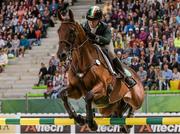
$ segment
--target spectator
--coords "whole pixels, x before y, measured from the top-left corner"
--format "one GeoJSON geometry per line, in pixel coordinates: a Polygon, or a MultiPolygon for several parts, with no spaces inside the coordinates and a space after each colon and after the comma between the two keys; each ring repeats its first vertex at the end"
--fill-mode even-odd
{"type": "Polygon", "coordinates": [[[162,90],[163,77],[162,74],[161,67],[159,66],[158,65],[155,69],[155,75],[156,89],[158,90],[162,90]]]}
{"type": "Polygon", "coordinates": [[[61,62],[60,61],[57,67],[57,69],[61,74],[65,74],[67,70],[65,63],[61,62]]]}
{"type": "Polygon", "coordinates": [[[33,9],[31,13],[33,17],[38,17],[39,11],[37,7],[35,6],[33,6],[33,9]]]}
{"type": "Polygon", "coordinates": [[[148,70],[147,73],[147,80],[145,86],[146,88],[147,86],[148,90],[152,90],[153,84],[155,84],[155,74],[154,67],[151,65],[150,65],[148,70]]]}
{"type": "Polygon", "coordinates": [[[57,58],[56,58],[54,54],[53,53],[49,62],[51,62],[54,66],[58,66],[59,62],[57,58]]]}
{"type": "Polygon", "coordinates": [[[33,27],[32,26],[29,28],[29,32],[27,36],[27,37],[29,41],[29,44],[31,47],[34,42],[35,44],[36,38],[35,31],[33,27]]]}
{"type": "Polygon", "coordinates": [[[0,35],[0,48],[3,48],[5,45],[4,38],[3,40],[2,35],[0,35]]]}
{"type": "Polygon", "coordinates": [[[103,12],[103,14],[107,14],[111,13],[112,9],[112,4],[111,6],[110,2],[107,1],[104,6],[102,10],[103,12]]]}
{"type": "Polygon", "coordinates": [[[4,71],[4,67],[8,64],[8,58],[6,50],[1,49],[0,52],[0,72],[4,71]]]}
{"type": "Polygon", "coordinates": [[[133,57],[131,60],[131,66],[130,66],[133,70],[137,72],[139,69],[139,61],[137,60],[140,60],[136,57],[133,57]]]}
{"type": "Polygon", "coordinates": [[[180,10],[179,8],[178,13],[176,17],[176,23],[179,24],[180,24],[180,10]]]}
{"type": "Polygon", "coordinates": [[[148,65],[158,66],[159,65],[159,61],[157,57],[154,52],[154,48],[149,48],[150,53],[149,54],[146,59],[146,63],[148,63],[148,65]]]}
{"type": "Polygon", "coordinates": [[[140,30],[139,39],[142,40],[145,44],[148,36],[148,32],[147,34],[142,26],[140,30]]]}
{"type": "Polygon", "coordinates": [[[37,28],[35,32],[36,39],[36,43],[39,47],[41,44],[41,32],[40,28],[37,28]]]}
{"type": "Polygon", "coordinates": [[[24,57],[24,53],[26,49],[30,48],[30,45],[28,39],[25,38],[24,35],[21,35],[20,44],[19,55],[23,57],[24,57]]]}
{"type": "Polygon", "coordinates": [[[44,80],[44,84],[46,84],[46,79],[47,69],[44,63],[41,63],[41,67],[39,73],[39,80],[37,84],[38,87],[40,83],[43,79],[44,80]]]}
{"type": "Polygon", "coordinates": [[[139,68],[139,71],[137,73],[140,78],[140,79],[144,86],[145,86],[146,81],[147,77],[147,73],[141,65],[139,68]]]}
{"type": "Polygon", "coordinates": [[[180,49],[180,33],[177,33],[177,36],[174,41],[174,44],[176,48],[180,49]]]}
{"type": "Polygon", "coordinates": [[[41,19],[41,15],[39,13],[39,15],[36,22],[35,27],[36,29],[43,30],[43,24],[41,19]]]}
{"type": "Polygon", "coordinates": [[[12,41],[12,48],[10,53],[11,53],[17,57],[19,56],[19,51],[20,41],[17,36],[18,35],[14,35],[14,37],[12,41]]]}
{"type": "Polygon", "coordinates": [[[178,70],[175,66],[173,69],[172,80],[180,80],[180,72],[178,72],[178,70]]]}
{"type": "Polygon", "coordinates": [[[52,14],[55,18],[57,16],[58,4],[57,5],[56,0],[52,0],[52,2],[50,6],[50,10],[51,16],[52,14]]]}
{"type": "Polygon", "coordinates": [[[45,8],[44,0],[40,0],[40,4],[38,5],[38,9],[41,15],[43,15],[45,8]]]}
{"type": "Polygon", "coordinates": [[[163,85],[163,89],[165,90],[169,89],[170,85],[170,80],[171,80],[173,75],[172,70],[171,71],[168,67],[168,64],[164,64],[162,74],[162,76],[164,80],[163,85]]]}
{"type": "Polygon", "coordinates": [[[58,98],[59,91],[60,92],[63,88],[64,86],[68,86],[66,84],[68,83],[65,83],[66,77],[65,79],[65,74],[61,73],[58,71],[56,71],[54,76],[53,79],[53,90],[52,95],[51,93],[52,98],[58,98]]]}
{"type": "Polygon", "coordinates": [[[44,93],[44,95],[45,99],[46,99],[51,96],[51,95],[53,91],[53,84],[52,80],[48,80],[47,83],[47,89],[44,93]]]}
{"type": "Polygon", "coordinates": [[[172,71],[174,69],[172,68],[177,68],[179,72],[180,70],[180,66],[175,58],[174,57],[170,63],[169,67],[172,71]]]}
{"type": "Polygon", "coordinates": [[[52,79],[55,74],[56,68],[55,64],[54,66],[52,62],[49,62],[49,66],[47,70],[49,70],[47,72],[49,79],[52,79]]]}

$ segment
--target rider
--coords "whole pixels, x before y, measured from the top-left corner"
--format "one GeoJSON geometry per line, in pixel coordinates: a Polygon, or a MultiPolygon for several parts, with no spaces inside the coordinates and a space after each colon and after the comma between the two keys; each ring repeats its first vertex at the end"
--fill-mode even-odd
{"type": "Polygon", "coordinates": [[[112,37],[110,28],[103,22],[101,21],[102,17],[102,10],[97,6],[92,6],[88,11],[86,17],[87,21],[85,21],[82,25],[86,33],[86,34],[89,38],[91,40],[97,44],[102,48],[103,48],[107,49],[110,56],[113,60],[113,65],[117,73],[121,75],[125,82],[130,88],[134,86],[136,83],[132,77],[126,75],[124,68],[122,66],[121,62],[118,57],[117,59],[115,52],[114,54],[114,48],[113,44],[109,43],[111,42],[111,37],[112,37]]]}

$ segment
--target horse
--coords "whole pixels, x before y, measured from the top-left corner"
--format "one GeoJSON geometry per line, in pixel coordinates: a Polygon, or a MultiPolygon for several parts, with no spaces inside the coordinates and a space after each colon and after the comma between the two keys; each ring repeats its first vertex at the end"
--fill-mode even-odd
{"type": "MultiPolygon", "coordinates": [[[[125,112],[128,113],[126,117],[132,117],[134,112],[141,107],[144,100],[144,88],[137,74],[130,68],[127,65],[123,64],[124,69],[131,74],[132,78],[136,81],[136,85],[132,88],[128,88],[128,87],[122,79],[118,78],[112,74],[103,55],[103,53],[99,47],[95,44],[86,36],[85,32],[82,27],[79,23],[75,21],[73,13],[70,8],[66,17],[66,19],[62,18],[60,14],[59,17],[61,24],[58,30],[59,42],[59,47],[57,53],[59,60],[69,63],[67,71],[68,75],[68,85],[59,94],[69,115],[69,117],[74,119],[79,125],[87,125],[93,131],[97,130],[98,126],[94,119],[95,115],[93,111],[93,106],[98,109],[101,114],[106,117],[115,116],[119,117],[123,117],[125,112]],[[79,99],[83,96],[86,106],[86,116],[77,115],[74,109],[69,102],[67,98],[79,99]]],[[[127,126],[124,126],[124,131],[126,132],[129,130],[127,126]]]]}

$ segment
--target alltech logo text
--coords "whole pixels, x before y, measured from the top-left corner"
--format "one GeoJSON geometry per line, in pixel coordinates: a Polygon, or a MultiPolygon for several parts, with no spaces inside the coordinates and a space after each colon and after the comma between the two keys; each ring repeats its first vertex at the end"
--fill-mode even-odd
{"type": "MultiPolygon", "coordinates": [[[[25,126],[21,126],[21,133],[44,133],[42,134],[49,133],[70,133],[71,127],[72,126],[66,126],[50,125],[23,125],[25,126]]],[[[24,116],[20,118],[47,118],[42,116],[38,117],[36,116],[37,117],[32,116],[30,117],[26,116],[24,116]]],[[[55,118],[59,118],[57,117],[52,117],[55,118]]]]}
{"type": "Polygon", "coordinates": [[[135,126],[135,133],[180,133],[180,125],[142,125],[140,126],[135,126]]]}
{"type": "Polygon", "coordinates": [[[70,132],[70,126],[64,126],[50,125],[30,125],[26,126],[22,126],[21,128],[21,132],[24,133],[66,133],[70,132]]]}

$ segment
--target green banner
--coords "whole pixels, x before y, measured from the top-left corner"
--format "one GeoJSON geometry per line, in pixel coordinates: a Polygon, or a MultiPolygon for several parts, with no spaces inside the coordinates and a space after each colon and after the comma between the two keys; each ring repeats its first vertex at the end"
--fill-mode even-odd
{"type": "MultiPolygon", "coordinates": [[[[15,113],[19,112],[24,113],[66,113],[66,111],[64,108],[63,102],[59,99],[30,99],[28,100],[2,100],[1,107],[1,112],[4,113],[15,113]]],[[[178,94],[148,94],[150,95],[146,96],[142,107],[140,110],[142,112],[179,112],[180,110],[180,95],[178,94]]],[[[74,108],[76,112],[80,113],[84,113],[85,111],[85,103],[83,99],[79,99],[81,100],[70,100],[70,102],[74,108]]]]}
{"type": "Polygon", "coordinates": [[[145,100],[143,106],[141,110],[143,112],[179,112],[180,110],[180,95],[176,94],[166,94],[164,95],[149,95],[145,97],[145,100]]]}
{"type": "MultiPolygon", "coordinates": [[[[64,106],[61,100],[57,99],[32,99],[28,100],[2,100],[1,107],[1,112],[4,113],[15,113],[19,112],[24,113],[66,113],[66,109],[65,111],[64,106]]],[[[75,101],[77,100],[70,100],[71,103],[75,110],[80,113],[85,112],[84,109],[85,106],[83,102],[84,100],[80,99],[82,100],[75,101]]]]}

